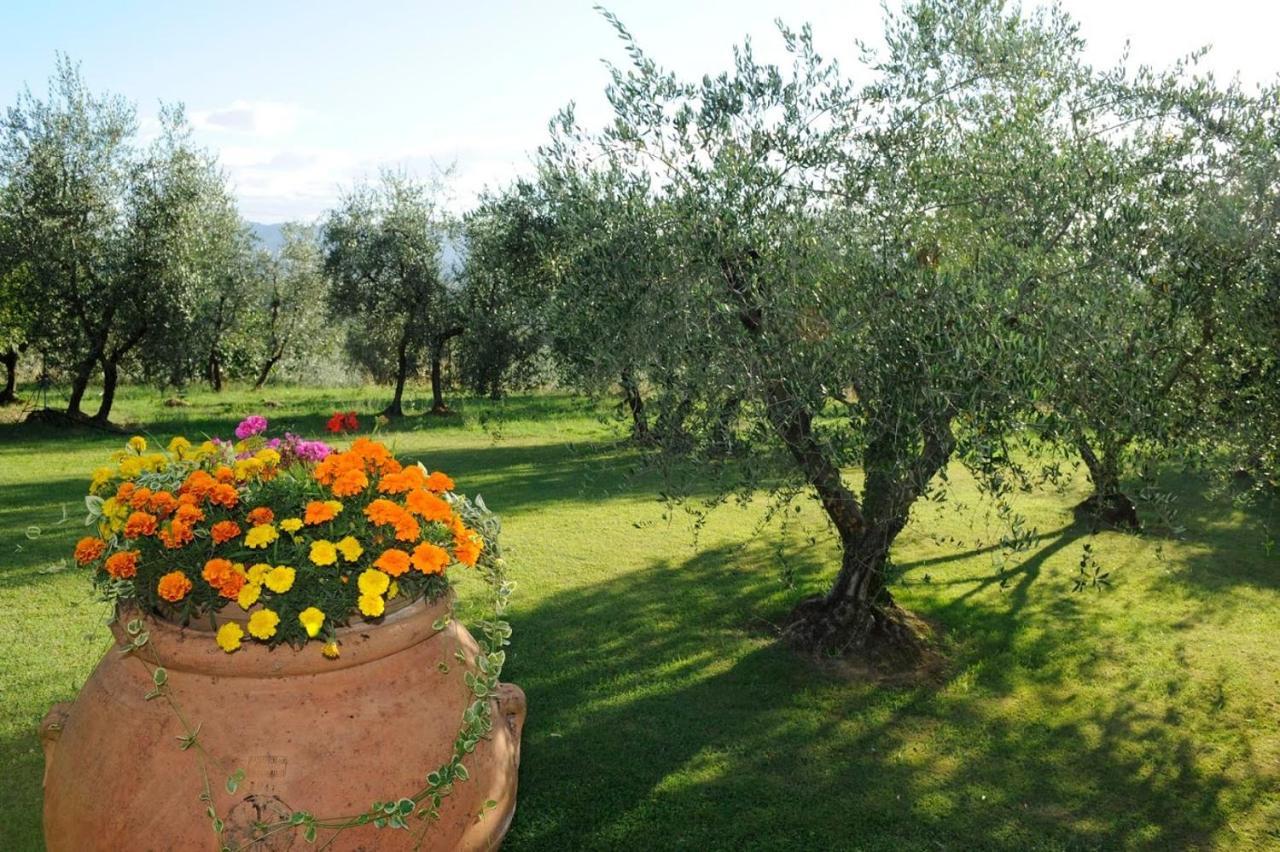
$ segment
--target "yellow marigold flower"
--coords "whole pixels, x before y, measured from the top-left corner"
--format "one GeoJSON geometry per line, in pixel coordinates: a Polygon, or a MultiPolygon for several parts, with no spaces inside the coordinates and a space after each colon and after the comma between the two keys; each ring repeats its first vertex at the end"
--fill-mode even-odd
{"type": "Polygon", "coordinates": [[[278,539],[278,531],[273,525],[267,524],[252,527],[245,538],[245,545],[250,548],[264,548],[278,539]]]}
{"type": "Polygon", "coordinates": [[[253,583],[262,584],[264,581],[267,573],[272,570],[272,566],[266,563],[256,563],[247,570],[246,575],[249,581],[253,583]]]}
{"type": "Polygon", "coordinates": [[[127,458],[120,462],[119,468],[119,472],[121,476],[127,479],[134,479],[143,472],[143,461],[138,457],[135,456],[127,458]]]}
{"type": "Polygon", "coordinates": [[[94,493],[113,478],[115,471],[110,467],[103,466],[95,469],[93,475],[89,491],[94,493]]]}
{"type": "Polygon", "coordinates": [[[256,612],[251,615],[248,622],[248,631],[254,637],[260,640],[266,640],[275,635],[280,619],[277,613],[267,608],[256,612]]]}
{"type": "Polygon", "coordinates": [[[358,587],[362,595],[381,595],[388,590],[390,582],[388,575],[376,569],[367,569],[358,577],[358,587]]]}
{"type": "Polygon", "coordinates": [[[192,445],[189,440],[182,436],[176,436],[168,443],[168,451],[179,459],[183,459],[186,452],[190,450],[192,445]]]}
{"type": "Polygon", "coordinates": [[[259,600],[262,587],[260,583],[256,582],[250,582],[243,585],[237,596],[237,602],[242,609],[247,610],[259,600]]]}
{"type": "Polygon", "coordinates": [[[299,531],[303,525],[302,519],[295,517],[285,519],[279,522],[279,527],[289,533],[293,534],[299,531]]]}
{"type": "Polygon", "coordinates": [[[163,454],[157,453],[142,456],[142,460],[147,467],[153,471],[162,471],[166,469],[169,463],[169,459],[163,454]]]}
{"type": "Polygon", "coordinates": [[[337,559],[337,552],[334,544],[327,540],[322,539],[313,542],[310,549],[309,558],[315,565],[326,566],[334,564],[337,559]]]}
{"type": "Polygon", "coordinates": [[[145,451],[147,447],[147,442],[144,437],[135,435],[128,440],[127,445],[128,448],[139,454],[145,451]]]}
{"type": "Polygon", "coordinates": [[[198,448],[197,453],[199,457],[207,457],[215,455],[218,453],[218,447],[210,440],[205,440],[198,448]]]}
{"type": "Polygon", "coordinates": [[[265,448],[257,452],[255,458],[263,465],[269,467],[273,467],[279,464],[281,458],[279,452],[271,448],[265,448]]]}
{"type": "Polygon", "coordinates": [[[344,560],[348,562],[355,562],[364,552],[363,548],[355,537],[348,535],[341,540],[336,544],[336,548],[341,554],[344,560]]]}
{"type": "Polygon", "coordinates": [[[387,596],[388,601],[398,596],[400,591],[398,582],[393,580],[390,584],[387,596]]]}
{"type": "Polygon", "coordinates": [[[234,622],[227,622],[220,627],[216,635],[216,644],[227,653],[231,653],[240,648],[244,632],[240,625],[234,622]]]}
{"type": "Polygon", "coordinates": [[[377,594],[362,594],[358,599],[358,606],[361,613],[368,617],[377,617],[382,615],[385,609],[385,604],[383,598],[377,594]]]}
{"type": "Polygon", "coordinates": [[[325,619],[324,613],[319,609],[313,606],[305,609],[298,616],[300,622],[306,631],[309,637],[316,637],[325,619]]]}
{"type": "Polygon", "coordinates": [[[327,643],[322,647],[322,652],[325,657],[331,659],[339,658],[340,652],[337,641],[327,643]]]}
{"type": "Polygon", "coordinates": [[[293,585],[296,573],[294,568],[283,566],[277,566],[266,575],[265,584],[270,590],[278,594],[286,593],[293,585]]]}

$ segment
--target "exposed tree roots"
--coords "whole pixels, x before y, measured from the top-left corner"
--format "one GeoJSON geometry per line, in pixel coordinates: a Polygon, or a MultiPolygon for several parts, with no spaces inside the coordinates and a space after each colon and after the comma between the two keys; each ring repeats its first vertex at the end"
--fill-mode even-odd
{"type": "Polygon", "coordinates": [[[1096,527],[1140,531],[1142,527],[1135,505],[1132,500],[1120,492],[1115,491],[1104,494],[1094,494],[1076,506],[1074,511],[1077,517],[1090,523],[1096,527]]]}
{"type": "Polygon", "coordinates": [[[91,428],[114,434],[124,434],[127,430],[113,423],[82,414],[73,414],[59,410],[47,408],[34,409],[26,418],[26,422],[63,428],[91,428]]]}
{"type": "Polygon", "coordinates": [[[783,641],[803,654],[821,658],[836,659],[866,668],[878,674],[899,674],[934,668],[939,658],[930,641],[932,630],[923,620],[893,603],[858,606],[852,601],[829,602],[824,595],[804,600],[794,608],[782,632],[783,641]]]}

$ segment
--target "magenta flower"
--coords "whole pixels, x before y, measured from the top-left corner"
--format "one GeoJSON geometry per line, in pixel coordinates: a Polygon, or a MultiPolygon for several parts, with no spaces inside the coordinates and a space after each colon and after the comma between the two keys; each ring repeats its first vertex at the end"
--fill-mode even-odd
{"type": "Polygon", "coordinates": [[[266,418],[260,415],[252,415],[247,417],[236,427],[235,432],[236,437],[241,440],[263,433],[267,428],[268,424],[266,418]]]}

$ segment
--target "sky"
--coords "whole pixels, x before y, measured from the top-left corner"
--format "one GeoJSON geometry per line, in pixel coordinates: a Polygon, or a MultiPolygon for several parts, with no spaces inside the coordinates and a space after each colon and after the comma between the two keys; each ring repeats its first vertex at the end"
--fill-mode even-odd
{"type": "MultiPolygon", "coordinates": [[[[153,2],[82,0],[6,0],[0,7],[0,30],[7,37],[0,58],[0,102],[12,104],[24,85],[43,95],[58,51],[78,62],[91,89],[119,93],[137,104],[142,132],[154,127],[158,103],[184,103],[200,143],[217,153],[249,221],[314,220],[338,199],[343,189],[387,166],[426,177],[451,166],[449,206],[462,210],[486,187],[497,187],[530,168],[530,155],[546,137],[547,121],[572,100],[585,127],[607,120],[605,61],[626,62],[619,41],[589,0],[422,0],[153,2]]],[[[730,62],[732,46],[748,34],[763,59],[782,57],[773,20],[812,24],[820,53],[853,61],[855,39],[878,43],[882,14],[879,0],[611,0],[607,3],[659,64],[691,77],[722,69],[730,62]]],[[[1272,81],[1280,70],[1274,39],[1280,28],[1280,2],[1252,0],[1063,0],[1064,7],[1080,22],[1093,61],[1110,64],[1129,40],[1134,61],[1164,65],[1202,45],[1214,46],[1204,65],[1220,77],[1239,75],[1248,84],[1272,81]]]]}

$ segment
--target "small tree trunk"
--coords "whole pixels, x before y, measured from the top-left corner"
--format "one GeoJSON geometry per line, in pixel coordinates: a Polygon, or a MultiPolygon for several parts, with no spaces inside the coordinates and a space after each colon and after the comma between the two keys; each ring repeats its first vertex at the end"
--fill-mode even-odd
{"type": "Polygon", "coordinates": [[[392,401],[382,413],[388,417],[400,417],[404,416],[402,404],[403,393],[408,373],[408,331],[406,330],[402,336],[398,350],[397,374],[393,397],[392,401]]]}
{"type": "Polygon", "coordinates": [[[277,354],[272,356],[265,361],[260,371],[253,387],[253,390],[259,390],[265,385],[270,373],[279,360],[281,356],[277,354]]]}
{"type": "Polygon", "coordinates": [[[432,344],[431,359],[431,381],[433,404],[430,413],[436,415],[448,414],[449,410],[443,398],[443,383],[442,366],[445,353],[445,346],[449,340],[464,333],[466,327],[460,325],[447,328],[437,335],[432,344]]]}
{"type": "Polygon", "coordinates": [[[219,393],[223,390],[223,383],[220,358],[216,353],[212,353],[207,366],[208,379],[212,390],[219,393]]]}
{"type": "Polygon", "coordinates": [[[491,379],[490,385],[489,398],[495,401],[502,399],[501,372],[495,371],[491,379]]]}
{"type": "Polygon", "coordinates": [[[1077,448],[1088,470],[1094,493],[1075,508],[1077,513],[1094,521],[1117,527],[1125,527],[1136,530],[1142,528],[1136,506],[1128,496],[1123,493],[1118,470],[1118,457],[1121,449],[1105,439],[1101,444],[1101,452],[1096,451],[1087,439],[1082,436],[1077,439],[1077,448]]]}
{"type": "Polygon", "coordinates": [[[71,390],[66,413],[70,419],[84,419],[81,407],[83,398],[92,374],[96,361],[96,357],[92,360],[86,360],[80,364],[73,376],[71,390]]]}
{"type": "Polygon", "coordinates": [[[433,401],[430,413],[434,415],[441,415],[449,413],[443,395],[442,362],[443,358],[444,340],[439,340],[433,344],[431,354],[430,380],[433,401]]]}
{"type": "Polygon", "coordinates": [[[648,441],[651,436],[645,409],[645,403],[630,367],[622,371],[620,382],[625,403],[631,414],[633,421],[633,438],[638,441],[648,441]]]}
{"type": "Polygon", "coordinates": [[[118,383],[118,366],[115,362],[105,358],[102,362],[103,378],[103,393],[101,402],[98,410],[92,418],[95,423],[106,426],[109,422],[109,417],[118,383]]]}
{"type": "Polygon", "coordinates": [[[3,391],[0,391],[0,405],[8,405],[17,401],[16,392],[16,372],[19,354],[16,348],[11,346],[0,357],[0,361],[6,369],[6,377],[3,391]]]}

